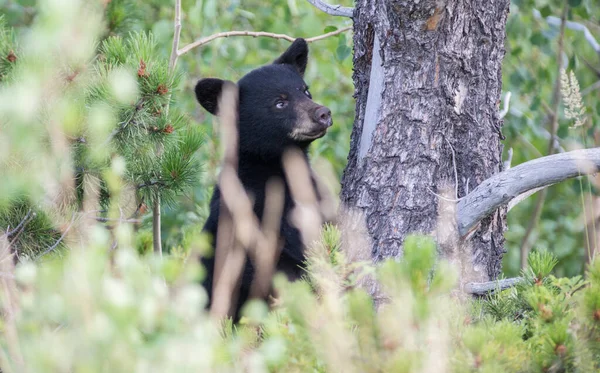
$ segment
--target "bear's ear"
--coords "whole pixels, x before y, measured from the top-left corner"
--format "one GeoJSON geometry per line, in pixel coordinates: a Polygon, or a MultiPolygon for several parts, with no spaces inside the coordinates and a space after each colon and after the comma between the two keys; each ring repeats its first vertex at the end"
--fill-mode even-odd
{"type": "Polygon", "coordinates": [[[213,115],[217,115],[218,111],[218,104],[219,100],[223,87],[226,82],[225,80],[214,78],[207,78],[199,80],[195,87],[195,91],[196,97],[201,106],[213,115]]]}
{"type": "Polygon", "coordinates": [[[274,62],[274,64],[287,64],[291,65],[298,71],[301,76],[303,76],[307,65],[308,53],[308,46],[306,40],[301,38],[297,38],[287,50],[278,58],[274,62]]]}

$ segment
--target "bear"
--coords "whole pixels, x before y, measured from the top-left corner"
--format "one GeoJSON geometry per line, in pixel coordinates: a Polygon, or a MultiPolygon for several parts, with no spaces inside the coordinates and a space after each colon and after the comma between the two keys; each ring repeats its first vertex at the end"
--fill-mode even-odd
{"type": "MultiPolygon", "coordinates": [[[[302,277],[305,250],[300,233],[290,221],[290,211],[295,207],[284,172],[282,158],[285,151],[291,148],[299,149],[308,165],[308,149],[311,142],[324,136],[333,123],[330,109],[313,101],[309,88],[304,79],[308,58],[308,45],[304,39],[298,38],[272,63],[253,70],[241,78],[237,84],[239,92],[238,111],[238,176],[247,193],[254,199],[253,212],[261,222],[265,203],[266,185],[270,178],[277,178],[284,183],[284,201],[279,234],[282,249],[274,271],[284,273],[292,281],[302,277]]],[[[202,107],[213,115],[217,115],[219,98],[225,84],[232,84],[217,78],[206,78],[198,81],[195,87],[196,98],[202,107]]],[[[247,257],[240,281],[237,300],[230,309],[229,315],[238,322],[242,305],[248,300],[250,288],[255,271],[251,260],[247,257]]],[[[216,185],[210,203],[210,214],[202,230],[211,237],[212,248],[216,250],[221,193],[216,185]]],[[[203,285],[208,294],[208,309],[213,301],[213,280],[216,253],[211,257],[203,257],[201,261],[207,273],[203,285]]],[[[311,182],[318,200],[322,197],[319,193],[316,182],[311,172],[311,182]]]]}

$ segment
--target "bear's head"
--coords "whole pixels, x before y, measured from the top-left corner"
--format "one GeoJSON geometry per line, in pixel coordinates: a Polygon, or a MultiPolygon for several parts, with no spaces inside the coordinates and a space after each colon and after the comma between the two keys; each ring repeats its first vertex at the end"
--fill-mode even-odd
{"type": "MultiPolygon", "coordinates": [[[[296,39],[288,49],[271,64],[255,69],[240,79],[238,83],[239,93],[238,123],[240,152],[259,155],[265,157],[280,156],[287,146],[294,145],[304,149],[314,140],[323,136],[332,124],[331,111],[326,107],[315,103],[303,78],[308,58],[308,47],[305,39],[296,39]]],[[[218,102],[225,80],[209,78],[199,81],[194,89],[198,101],[207,111],[215,115],[219,112],[218,102]]]]}

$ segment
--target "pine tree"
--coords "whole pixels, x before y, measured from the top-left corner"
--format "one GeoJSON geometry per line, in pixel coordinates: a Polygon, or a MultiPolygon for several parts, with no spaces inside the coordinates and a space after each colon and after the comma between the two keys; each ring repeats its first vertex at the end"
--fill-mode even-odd
{"type": "MultiPolygon", "coordinates": [[[[61,212],[68,211],[75,219],[89,213],[84,206],[87,193],[97,193],[100,208],[94,211],[94,217],[111,228],[114,223],[142,217],[151,206],[174,203],[177,196],[197,182],[200,164],[195,153],[202,143],[203,133],[197,128],[191,126],[185,116],[172,107],[172,94],[180,84],[181,74],[169,70],[167,59],[162,57],[151,34],[130,31],[137,27],[137,12],[129,12],[135,4],[129,0],[115,0],[105,4],[106,28],[94,62],[85,65],[64,67],[64,91],[74,108],[73,123],[65,125],[71,151],[71,163],[73,167],[74,191],[63,188],[65,194],[74,194],[60,208],[61,212]],[[117,170],[118,179],[108,170],[117,170]]],[[[6,230],[18,257],[37,258],[50,252],[57,253],[65,246],[64,235],[70,226],[57,227],[54,218],[56,207],[49,209],[27,191],[18,193],[0,205],[0,226],[6,230]]],[[[0,17],[0,57],[0,86],[10,80],[10,75],[21,58],[14,32],[8,29],[0,17]]],[[[1,167],[11,167],[10,162],[5,162],[1,167]]]]}

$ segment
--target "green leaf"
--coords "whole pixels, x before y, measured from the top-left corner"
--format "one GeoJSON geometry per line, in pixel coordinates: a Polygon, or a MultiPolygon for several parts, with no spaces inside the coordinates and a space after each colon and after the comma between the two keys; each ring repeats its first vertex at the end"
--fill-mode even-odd
{"type": "Polygon", "coordinates": [[[551,15],[552,15],[552,9],[550,8],[551,7],[547,5],[540,9],[540,13],[542,16],[543,17],[547,17],[551,15]]]}
{"type": "Polygon", "coordinates": [[[568,68],[566,69],[571,70],[576,70],[578,65],[579,65],[577,57],[574,55],[569,58],[568,68]]]}
{"type": "Polygon", "coordinates": [[[350,54],[351,53],[351,49],[348,46],[344,45],[339,45],[337,49],[336,50],[336,56],[337,58],[340,62],[347,58],[350,54]]]}
{"type": "Polygon", "coordinates": [[[337,30],[338,28],[335,26],[330,26],[332,25],[325,27],[324,32],[325,33],[329,33],[337,30]]]}
{"type": "Polygon", "coordinates": [[[533,45],[540,46],[544,45],[547,41],[545,37],[539,32],[534,32],[531,37],[530,40],[533,45]]]}
{"type": "Polygon", "coordinates": [[[580,4],[581,6],[582,0],[569,0],[569,6],[572,7],[578,7],[580,4]]]}

